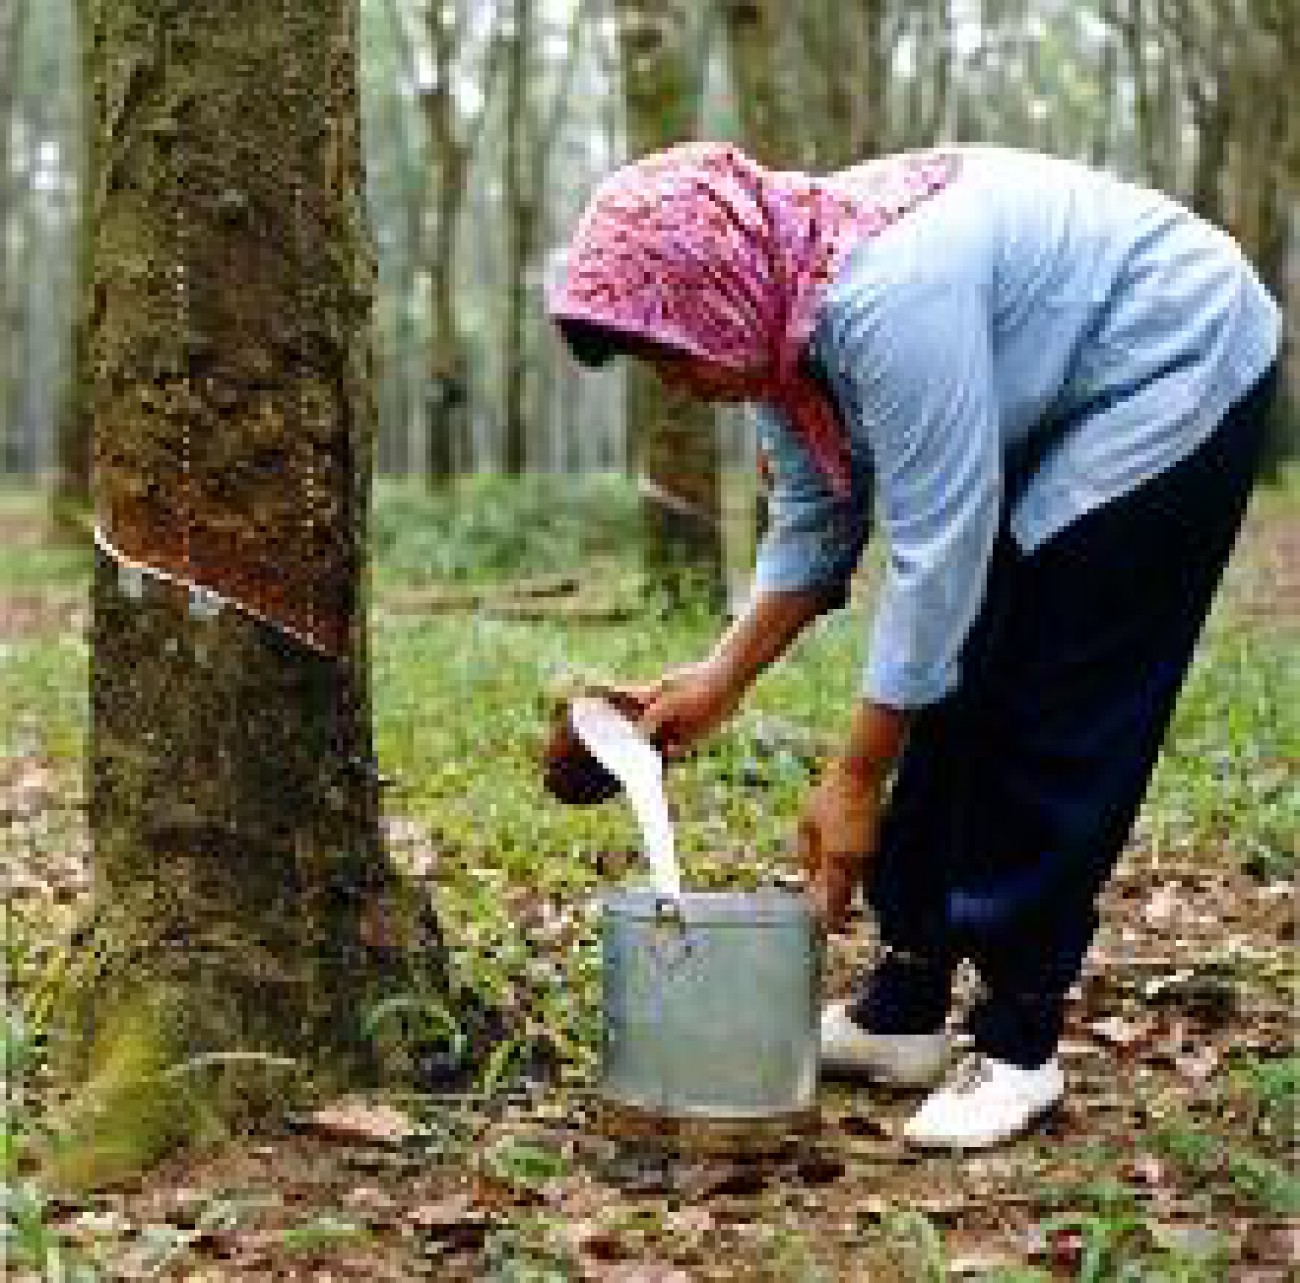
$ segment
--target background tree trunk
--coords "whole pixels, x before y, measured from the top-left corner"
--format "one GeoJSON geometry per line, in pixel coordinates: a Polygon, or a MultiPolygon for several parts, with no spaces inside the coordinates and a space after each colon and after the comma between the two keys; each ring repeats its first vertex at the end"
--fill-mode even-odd
{"type": "Polygon", "coordinates": [[[26,472],[22,434],[25,426],[22,402],[29,325],[24,298],[28,274],[21,261],[30,248],[25,229],[17,236],[18,248],[13,247],[14,233],[24,228],[25,209],[30,205],[30,154],[12,153],[10,144],[19,134],[14,121],[27,122],[22,86],[26,51],[25,31],[30,17],[26,0],[12,0],[0,13],[0,135],[0,254],[0,384],[0,472],[26,472]]]}
{"type": "Polygon", "coordinates": [[[1291,257],[1300,225],[1296,212],[1300,195],[1300,90],[1291,71],[1300,59],[1300,26],[1286,0],[1250,0],[1245,20],[1236,27],[1236,47],[1224,57],[1231,75],[1223,92],[1231,94],[1231,159],[1227,198],[1228,222],[1262,278],[1282,306],[1284,315],[1283,406],[1275,416],[1269,448],[1271,462],[1300,452],[1300,352],[1294,340],[1295,272],[1291,257]]]}
{"type": "Polygon", "coordinates": [[[1148,45],[1152,23],[1148,8],[1150,0],[1116,0],[1104,7],[1105,16],[1116,28],[1124,46],[1127,63],[1127,74],[1132,85],[1134,125],[1137,152],[1142,171],[1155,186],[1168,187],[1169,167],[1161,145],[1158,115],[1157,92],[1153,85],[1153,73],[1148,45]]]}
{"type": "Polygon", "coordinates": [[[368,332],[373,272],[359,192],[355,9],[349,0],[193,0],[95,0],[95,87],[100,215],[95,226],[92,351],[98,520],[126,557],[192,580],[247,604],[220,609],[153,575],[135,573],[99,549],[93,587],[91,816],[96,862],[95,975],[83,978],[71,1067],[84,1084],[70,1112],[72,1178],[98,1179],[188,1137],[207,1120],[282,1105],[284,1082],[264,1072],[282,1056],[326,1083],[349,1083],[380,1068],[358,1022],[377,997],[395,986],[443,986],[442,954],[428,910],[400,883],[381,848],[371,732],[362,576],[373,429],[368,332]]]}
{"type": "Polygon", "coordinates": [[[797,7],[798,42],[804,53],[799,95],[805,120],[807,168],[824,171],[838,169],[869,158],[882,149],[890,135],[887,90],[897,23],[890,24],[887,0],[809,0],[797,7]]]}
{"type": "Polygon", "coordinates": [[[507,84],[504,194],[506,209],[509,262],[504,367],[504,471],[513,476],[524,471],[527,453],[527,428],[526,393],[528,324],[526,278],[539,217],[538,186],[530,172],[537,160],[530,147],[530,93],[529,60],[534,22],[533,0],[511,0],[511,26],[507,42],[507,84]]]}
{"type": "MultiPolygon", "coordinates": [[[[742,146],[763,163],[776,168],[802,168],[803,150],[795,97],[791,91],[797,80],[791,58],[790,10],[779,0],[724,0],[722,18],[734,83],[742,146]]],[[[766,495],[755,470],[746,469],[744,475],[729,478],[723,492],[726,509],[745,513],[740,523],[732,523],[739,536],[735,541],[748,569],[769,522],[766,495]]]]}
{"type": "Polygon", "coordinates": [[[468,450],[469,371],[466,345],[458,324],[454,284],[457,223],[464,171],[456,181],[455,195],[440,193],[431,265],[431,339],[427,446],[424,471],[427,482],[436,486],[450,480],[457,470],[458,461],[468,450]]]}
{"type": "MultiPolygon", "coordinates": [[[[472,143],[478,126],[463,140],[458,125],[453,82],[461,52],[462,25],[455,5],[430,5],[425,15],[434,65],[434,82],[422,95],[423,112],[435,171],[430,176],[433,229],[427,259],[430,274],[431,336],[425,477],[434,486],[448,481],[455,471],[458,455],[467,449],[468,372],[465,345],[458,321],[455,296],[455,276],[459,218],[466,192],[472,143]]],[[[484,75],[490,85],[491,69],[484,75]]]]}
{"type": "Polygon", "coordinates": [[[57,467],[53,506],[54,526],[66,539],[79,540],[85,536],[84,518],[89,506],[92,441],[92,422],[89,396],[88,333],[91,322],[92,230],[96,217],[92,194],[99,188],[92,171],[90,140],[95,132],[90,95],[83,89],[93,81],[92,55],[86,35],[91,29],[89,0],[76,0],[77,26],[83,91],[79,113],[82,124],[77,193],[79,215],[76,229],[77,263],[70,356],[71,366],[58,424],[57,467]]]}
{"type": "MultiPolygon", "coordinates": [[[[722,510],[722,459],[715,413],[711,406],[664,388],[652,373],[632,361],[628,381],[628,424],[643,490],[646,572],[650,587],[674,598],[695,589],[720,606],[725,597],[722,510]]],[[[685,0],[616,0],[630,154],[635,158],[694,136],[702,83],[702,46],[694,7],[685,0]]]]}
{"type": "Polygon", "coordinates": [[[20,324],[16,306],[15,265],[9,243],[9,232],[20,190],[14,171],[14,158],[11,152],[12,125],[18,101],[16,89],[21,64],[23,21],[26,13],[25,0],[10,0],[0,7],[0,468],[8,468],[15,393],[16,346],[20,324]]]}
{"type": "Polygon", "coordinates": [[[793,91],[797,82],[790,59],[789,9],[779,0],[722,0],[722,20],[733,77],[742,143],[763,164],[777,168],[798,169],[802,163],[797,98],[793,91]]]}

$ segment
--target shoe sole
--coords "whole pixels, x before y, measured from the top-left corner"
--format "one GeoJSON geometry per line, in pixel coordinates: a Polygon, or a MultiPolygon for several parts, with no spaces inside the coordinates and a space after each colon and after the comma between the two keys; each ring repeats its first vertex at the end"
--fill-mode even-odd
{"type": "Polygon", "coordinates": [[[863,1065],[823,1060],[820,1065],[821,1076],[830,1080],[875,1085],[891,1088],[909,1090],[921,1090],[934,1087],[941,1082],[948,1067],[946,1060],[932,1071],[912,1074],[892,1074],[863,1065]]]}
{"type": "Polygon", "coordinates": [[[902,1136],[906,1144],[912,1148],[934,1152],[967,1153],[996,1148],[1014,1141],[1030,1137],[1050,1123],[1058,1120],[1063,1111],[1064,1101],[1063,1097],[1041,1108],[1023,1127],[993,1137],[965,1140],[944,1140],[908,1137],[905,1130],[902,1136]]]}

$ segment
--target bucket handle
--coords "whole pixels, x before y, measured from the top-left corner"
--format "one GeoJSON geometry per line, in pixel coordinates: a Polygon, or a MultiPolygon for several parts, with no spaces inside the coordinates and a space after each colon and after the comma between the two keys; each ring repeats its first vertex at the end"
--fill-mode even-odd
{"type": "Polygon", "coordinates": [[[656,925],[660,926],[675,925],[681,934],[685,935],[686,927],[685,918],[680,898],[669,895],[656,895],[654,903],[654,916],[656,925]]]}

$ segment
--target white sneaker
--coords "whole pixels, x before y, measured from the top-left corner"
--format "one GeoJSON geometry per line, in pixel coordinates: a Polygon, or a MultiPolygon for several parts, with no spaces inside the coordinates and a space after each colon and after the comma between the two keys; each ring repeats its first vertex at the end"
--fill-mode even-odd
{"type": "Polygon", "coordinates": [[[1026,1069],[974,1052],[959,1063],[945,1084],[930,1095],[904,1128],[904,1139],[918,1147],[969,1150],[989,1148],[1021,1134],[1064,1097],[1064,1077],[1055,1057],[1036,1069],[1026,1069]]]}
{"type": "Polygon", "coordinates": [[[830,1003],[822,1012],[820,1028],[820,1046],[821,1066],[824,1072],[849,1077],[860,1077],[895,1086],[914,1087],[930,1086],[942,1076],[948,1060],[949,1040],[945,1031],[915,1035],[880,1035],[864,1030],[849,1017],[846,1002],[830,1003]]]}

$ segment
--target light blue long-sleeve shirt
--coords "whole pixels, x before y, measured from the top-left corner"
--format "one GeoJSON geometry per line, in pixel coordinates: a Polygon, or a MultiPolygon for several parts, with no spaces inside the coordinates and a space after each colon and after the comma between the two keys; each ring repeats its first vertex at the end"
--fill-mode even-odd
{"type": "Polygon", "coordinates": [[[984,598],[988,563],[1000,520],[1008,455],[1039,444],[1044,456],[1009,513],[1012,535],[1029,552],[1084,514],[1166,470],[1203,442],[1276,357],[1280,340],[1280,312],[1230,237],[1159,194],[1069,161],[1006,149],[966,147],[958,180],[851,254],[821,304],[810,350],[830,385],[852,448],[853,494],[837,499],[781,416],[769,407],[757,407],[760,438],[773,467],[772,523],[759,551],[756,592],[842,586],[861,556],[874,505],[889,553],[872,625],[862,694],[900,709],[927,705],[951,691],[959,681],[959,651],[984,598]]]}

